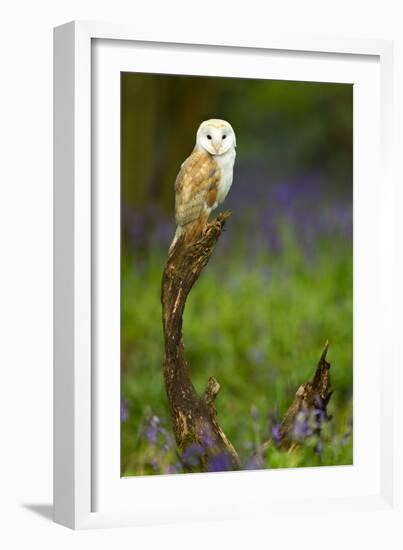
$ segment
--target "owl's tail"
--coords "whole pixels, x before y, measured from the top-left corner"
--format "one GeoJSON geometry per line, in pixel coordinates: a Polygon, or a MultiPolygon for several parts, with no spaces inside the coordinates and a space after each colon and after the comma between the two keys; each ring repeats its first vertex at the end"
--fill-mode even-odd
{"type": "Polygon", "coordinates": [[[208,215],[201,215],[198,219],[183,226],[177,226],[174,238],[171,244],[169,250],[170,254],[179,238],[183,235],[184,237],[184,242],[188,243],[192,243],[198,240],[202,235],[207,223],[208,215]]]}
{"type": "Polygon", "coordinates": [[[175,233],[174,238],[171,244],[169,249],[169,253],[172,251],[176,243],[183,232],[183,228],[179,226],[178,226],[175,233]]]}

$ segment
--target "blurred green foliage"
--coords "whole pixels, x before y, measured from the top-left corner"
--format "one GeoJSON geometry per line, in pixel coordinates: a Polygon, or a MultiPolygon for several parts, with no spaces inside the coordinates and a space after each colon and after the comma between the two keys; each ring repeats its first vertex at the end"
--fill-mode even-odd
{"type": "Polygon", "coordinates": [[[214,117],[229,119],[237,134],[237,157],[234,183],[227,201],[233,214],[212,258],[189,297],[184,316],[185,347],[197,391],[202,392],[210,375],[217,377],[222,387],[217,402],[220,423],[246,463],[258,443],[270,437],[270,417],[282,417],[300,384],[311,378],[326,339],[330,340],[329,358],[334,391],[329,411],[334,417],[325,430],[326,445],[319,456],[309,442],[292,455],[273,448],[266,460],[266,467],[291,467],[352,463],[352,398],[353,394],[352,339],[352,89],[350,85],[136,74],[123,73],[122,80],[122,396],[124,407],[122,426],[122,475],[166,473],[177,461],[170,431],[169,414],[161,370],[163,351],[160,297],[160,283],[169,243],[173,236],[173,185],[180,164],[192,150],[198,125],[203,119],[214,117]],[[160,444],[147,438],[147,425],[157,416],[165,434],[160,444]]]}

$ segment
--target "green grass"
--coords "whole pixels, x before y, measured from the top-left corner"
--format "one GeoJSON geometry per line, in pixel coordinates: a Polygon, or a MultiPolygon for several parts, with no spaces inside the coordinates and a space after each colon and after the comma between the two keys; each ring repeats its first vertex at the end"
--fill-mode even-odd
{"type": "MultiPolygon", "coordinates": [[[[244,461],[253,453],[257,440],[269,437],[268,414],[273,410],[282,418],[300,384],[312,378],[324,343],[328,339],[330,344],[328,356],[334,393],[330,401],[329,412],[334,417],[326,427],[324,451],[320,457],[314,453],[314,442],[307,441],[305,445],[293,453],[272,449],[266,458],[266,466],[271,468],[344,464],[352,464],[352,437],[342,439],[348,431],[352,415],[352,262],[351,243],[331,240],[319,242],[312,257],[302,253],[293,236],[284,231],[284,252],[276,256],[263,253],[251,257],[246,244],[230,250],[218,246],[210,262],[190,294],[184,316],[184,335],[185,347],[196,388],[201,394],[209,377],[216,376],[222,388],[217,399],[218,420],[244,461]]],[[[151,415],[157,415],[170,437],[169,415],[161,368],[163,349],[160,300],[160,282],[166,254],[156,251],[152,254],[133,257],[125,253],[122,269],[122,395],[128,407],[128,418],[122,425],[122,475],[139,475],[166,472],[169,465],[177,461],[174,450],[163,452],[164,437],[156,444],[150,444],[144,434],[151,415]]]]}

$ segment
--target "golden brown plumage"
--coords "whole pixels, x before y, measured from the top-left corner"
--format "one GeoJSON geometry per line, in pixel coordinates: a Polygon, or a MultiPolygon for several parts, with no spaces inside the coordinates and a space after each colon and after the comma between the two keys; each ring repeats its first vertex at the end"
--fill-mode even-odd
{"type": "Polygon", "coordinates": [[[218,119],[211,119],[201,123],[196,136],[196,145],[192,153],[183,163],[175,182],[175,211],[177,228],[170,250],[172,250],[179,237],[183,236],[185,242],[193,242],[200,237],[207,223],[210,212],[223,202],[232,184],[234,163],[236,154],[235,150],[236,142],[234,131],[228,122],[218,119]]]}
{"type": "Polygon", "coordinates": [[[208,152],[195,150],[182,165],[181,169],[176,179],[175,186],[176,197],[175,202],[175,214],[177,226],[181,228],[181,234],[185,232],[185,237],[186,241],[192,241],[198,238],[201,234],[207,222],[210,211],[216,202],[217,198],[217,187],[220,177],[220,169],[212,156],[208,152]]]}

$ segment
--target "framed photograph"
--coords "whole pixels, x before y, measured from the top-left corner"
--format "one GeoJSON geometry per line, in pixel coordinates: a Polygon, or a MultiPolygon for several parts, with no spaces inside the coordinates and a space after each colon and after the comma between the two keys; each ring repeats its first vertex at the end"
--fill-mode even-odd
{"type": "Polygon", "coordinates": [[[247,40],[225,37],[151,36],[124,25],[74,22],[55,28],[55,312],[54,477],[55,521],[74,528],[250,517],[274,513],[286,505],[290,514],[309,502],[312,510],[377,509],[393,508],[393,398],[393,358],[387,342],[394,325],[390,310],[394,234],[389,214],[393,207],[392,140],[392,42],[278,35],[247,40]]]}

